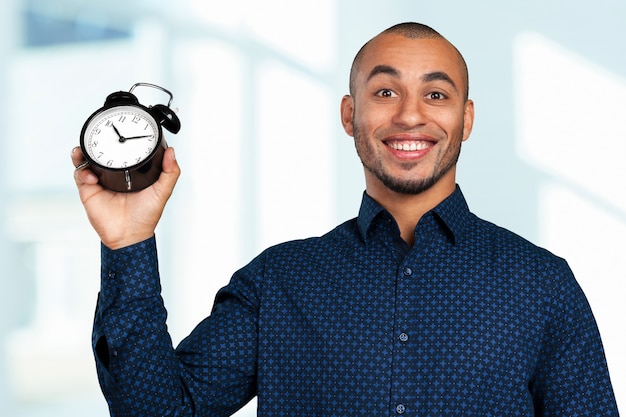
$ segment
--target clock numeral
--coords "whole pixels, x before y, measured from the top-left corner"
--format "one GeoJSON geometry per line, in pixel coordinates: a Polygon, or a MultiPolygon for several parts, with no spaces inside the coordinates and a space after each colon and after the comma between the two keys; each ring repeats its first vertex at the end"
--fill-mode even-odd
{"type": "Polygon", "coordinates": [[[137,124],[141,119],[139,116],[134,116],[132,120],[133,123],[137,124]]]}
{"type": "Polygon", "coordinates": [[[97,155],[97,159],[100,159],[104,154],[104,152],[99,152],[98,157],[97,155]]]}
{"type": "Polygon", "coordinates": [[[94,135],[99,135],[101,133],[101,129],[100,128],[96,128],[95,130],[94,128],[94,135]]]}
{"type": "Polygon", "coordinates": [[[121,166],[122,168],[126,168],[128,165],[129,164],[125,161],[126,162],[123,162],[121,166]]]}
{"type": "Polygon", "coordinates": [[[151,147],[149,147],[148,149],[147,147],[146,154],[150,154],[152,152],[153,148],[151,147]]]}
{"type": "Polygon", "coordinates": [[[113,124],[111,120],[107,120],[105,124],[105,127],[111,127],[113,124]]]}
{"type": "Polygon", "coordinates": [[[98,141],[93,141],[92,143],[92,147],[97,147],[99,143],[98,141]]]}
{"type": "Polygon", "coordinates": [[[141,161],[141,157],[137,157],[136,159],[136,163],[139,163],[141,161]]]}
{"type": "Polygon", "coordinates": [[[121,115],[119,119],[117,120],[122,123],[126,120],[126,116],[125,115],[121,115]]]}
{"type": "Polygon", "coordinates": [[[108,160],[106,163],[107,166],[110,167],[113,165],[113,160],[108,160]]]}
{"type": "Polygon", "coordinates": [[[146,125],[144,128],[144,130],[148,130],[146,129],[150,126],[149,125],[147,122],[146,125]]]}

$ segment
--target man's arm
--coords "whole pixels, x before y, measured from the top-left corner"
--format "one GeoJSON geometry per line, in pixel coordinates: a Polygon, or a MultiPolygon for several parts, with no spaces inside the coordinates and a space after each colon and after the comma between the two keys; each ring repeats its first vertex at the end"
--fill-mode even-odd
{"type": "MultiPolygon", "coordinates": [[[[115,193],[100,187],[95,175],[87,168],[77,169],[74,174],[80,197],[91,223],[102,240],[101,284],[93,330],[93,345],[99,379],[112,416],[179,416],[206,415],[227,416],[243,405],[255,394],[256,346],[256,310],[240,302],[237,296],[229,297],[216,314],[201,323],[183,345],[183,349],[177,353],[173,348],[166,324],[166,311],[160,293],[160,281],[154,231],[179,176],[180,171],[171,148],[165,151],[162,172],[158,181],[144,190],[134,193],[115,193]],[[232,325],[249,331],[239,335],[241,350],[225,349],[229,342],[223,340],[222,334],[232,334],[232,325]]],[[[79,148],[72,150],[72,163],[78,167],[84,160],[79,148]]]]}
{"type": "Polygon", "coordinates": [[[93,333],[93,344],[100,383],[108,403],[112,416],[185,416],[202,415],[229,416],[249,401],[256,393],[256,349],[258,293],[255,283],[260,275],[251,266],[246,269],[252,273],[236,275],[228,286],[222,289],[211,316],[200,323],[175,351],[166,327],[166,313],[160,291],[155,239],[151,238],[137,244],[114,251],[102,246],[101,290],[99,295],[93,333]]]}
{"type": "Polygon", "coordinates": [[[563,262],[560,266],[555,267],[564,279],[553,281],[553,288],[549,289],[550,296],[547,310],[552,317],[548,323],[537,370],[530,387],[535,401],[535,411],[537,416],[591,416],[619,417],[600,335],[590,305],[567,265],[563,262]]]}
{"type": "Polygon", "coordinates": [[[93,329],[93,344],[99,380],[112,416],[193,415],[182,385],[183,369],[175,355],[166,326],[166,312],[161,298],[155,242],[154,237],[145,241],[114,251],[102,245],[101,290],[99,294],[93,329]]]}

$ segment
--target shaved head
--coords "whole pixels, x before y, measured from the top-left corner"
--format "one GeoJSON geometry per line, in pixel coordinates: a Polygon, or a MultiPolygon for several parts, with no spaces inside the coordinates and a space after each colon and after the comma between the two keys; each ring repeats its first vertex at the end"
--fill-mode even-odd
{"type": "Polygon", "coordinates": [[[367,52],[368,47],[372,41],[379,37],[391,34],[400,35],[410,39],[440,39],[444,40],[450,44],[458,54],[459,62],[462,70],[463,78],[465,84],[464,89],[464,96],[467,101],[469,94],[469,86],[467,65],[463,57],[456,47],[448,41],[438,32],[432,28],[423,24],[412,22],[407,22],[395,25],[385,30],[369,41],[359,50],[354,59],[351,68],[349,85],[350,95],[354,97],[357,88],[356,81],[357,75],[359,71],[362,58],[367,52]]]}

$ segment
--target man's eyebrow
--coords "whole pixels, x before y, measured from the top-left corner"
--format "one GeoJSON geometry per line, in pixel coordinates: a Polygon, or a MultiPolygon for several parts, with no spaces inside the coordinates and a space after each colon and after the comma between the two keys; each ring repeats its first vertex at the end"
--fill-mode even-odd
{"type": "Polygon", "coordinates": [[[368,81],[378,74],[386,74],[390,75],[394,77],[399,77],[400,73],[399,72],[396,68],[386,65],[376,65],[370,72],[367,78],[367,82],[368,81]]]}
{"type": "MultiPolygon", "coordinates": [[[[446,73],[442,71],[437,71],[425,74],[422,78],[422,82],[443,81],[451,85],[454,90],[458,90],[457,89],[456,85],[450,76],[446,73]]],[[[370,72],[368,76],[367,81],[379,74],[386,74],[395,77],[399,77],[400,73],[397,69],[391,66],[387,65],[376,65],[370,72]]]]}
{"type": "Polygon", "coordinates": [[[435,72],[425,74],[422,78],[423,82],[442,81],[446,82],[451,85],[454,90],[458,90],[454,82],[450,76],[446,73],[441,71],[437,71],[435,72]]]}

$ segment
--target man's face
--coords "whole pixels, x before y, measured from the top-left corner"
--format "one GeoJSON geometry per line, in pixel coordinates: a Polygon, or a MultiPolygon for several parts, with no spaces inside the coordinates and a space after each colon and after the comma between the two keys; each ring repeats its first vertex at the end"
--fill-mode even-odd
{"type": "Polygon", "coordinates": [[[354,97],[346,96],[342,102],[342,122],[347,133],[354,138],[357,152],[365,168],[368,193],[382,188],[403,194],[418,194],[436,185],[453,190],[455,183],[455,168],[462,142],[470,136],[473,120],[473,103],[465,98],[466,83],[460,58],[454,48],[445,39],[411,39],[395,34],[385,34],[375,39],[367,46],[356,73],[354,97]]]}

